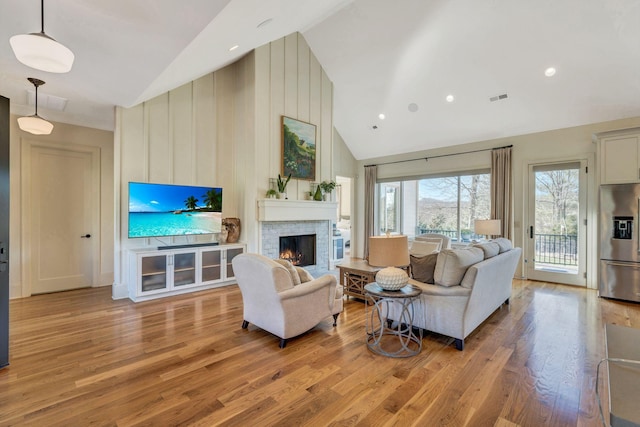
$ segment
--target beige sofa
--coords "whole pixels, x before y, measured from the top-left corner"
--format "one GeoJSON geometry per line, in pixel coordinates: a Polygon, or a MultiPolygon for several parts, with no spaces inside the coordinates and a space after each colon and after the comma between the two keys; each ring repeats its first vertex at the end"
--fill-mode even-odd
{"type": "MultiPolygon", "coordinates": [[[[433,283],[426,283],[410,278],[410,283],[420,287],[422,292],[418,303],[414,304],[413,326],[455,338],[456,349],[463,350],[465,338],[470,334],[497,309],[504,303],[508,304],[512,288],[512,281],[521,253],[521,248],[513,248],[510,241],[506,239],[496,239],[495,241],[473,245],[465,249],[445,249],[435,255],[427,255],[437,258],[433,272],[433,283]]],[[[387,318],[393,321],[400,318],[399,304],[390,304],[387,318]]],[[[421,267],[417,265],[417,260],[412,257],[412,268],[414,276],[421,267]]],[[[425,281],[423,273],[421,278],[425,281]]]]}

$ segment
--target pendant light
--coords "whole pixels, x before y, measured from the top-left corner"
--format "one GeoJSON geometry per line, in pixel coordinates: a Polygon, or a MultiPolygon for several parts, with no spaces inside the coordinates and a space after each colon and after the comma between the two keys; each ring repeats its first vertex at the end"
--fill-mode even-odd
{"type": "Polygon", "coordinates": [[[30,67],[40,70],[55,73],[65,73],[70,71],[74,60],[74,55],[72,51],[49,36],[44,33],[44,0],[41,0],[41,31],[37,33],[24,34],[12,36],[9,41],[15,55],[19,62],[30,67]]]}
{"type": "Polygon", "coordinates": [[[49,135],[52,131],[54,125],[37,115],[38,99],[38,87],[46,83],[44,81],[34,78],[27,78],[35,87],[35,115],[22,117],[17,119],[20,129],[35,135],[49,135]]]}

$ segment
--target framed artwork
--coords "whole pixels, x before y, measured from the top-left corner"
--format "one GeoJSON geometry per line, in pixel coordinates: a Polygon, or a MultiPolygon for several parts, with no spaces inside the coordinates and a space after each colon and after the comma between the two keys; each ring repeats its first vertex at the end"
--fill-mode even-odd
{"type": "Polygon", "coordinates": [[[291,172],[291,177],[297,179],[315,181],[316,157],[316,126],[312,124],[304,122],[284,116],[282,116],[282,165],[283,177],[288,176],[291,172]]]}

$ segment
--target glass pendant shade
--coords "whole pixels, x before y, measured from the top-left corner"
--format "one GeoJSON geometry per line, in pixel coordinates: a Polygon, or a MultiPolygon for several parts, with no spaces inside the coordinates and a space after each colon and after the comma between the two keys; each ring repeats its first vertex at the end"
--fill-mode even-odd
{"type": "Polygon", "coordinates": [[[10,37],[10,44],[18,61],[32,68],[53,73],[65,73],[71,70],[75,57],[72,51],[43,32],[41,33],[34,33],[17,35],[10,37]]]}
{"type": "Polygon", "coordinates": [[[52,132],[53,124],[41,118],[38,114],[38,87],[46,83],[39,79],[31,77],[27,79],[35,86],[35,113],[30,116],[21,117],[17,119],[20,129],[35,135],[48,135],[52,132]]]}
{"type": "Polygon", "coordinates": [[[47,135],[51,134],[53,128],[53,124],[43,119],[37,115],[21,117],[17,119],[20,129],[35,135],[47,135]]]}

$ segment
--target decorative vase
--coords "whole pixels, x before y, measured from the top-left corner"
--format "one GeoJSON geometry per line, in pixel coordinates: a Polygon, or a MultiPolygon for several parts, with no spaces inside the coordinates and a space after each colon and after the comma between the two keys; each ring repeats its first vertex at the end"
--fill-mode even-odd
{"type": "Polygon", "coordinates": [[[323,196],[323,200],[326,201],[330,201],[331,199],[331,194],[329,193],[324,193],[323,196]]]}
{"type": "Polygon", "coordinates": [[[317,186],[314,194],[313,199],[317,201],[321,201],[322,199],[322,194],[320,186],[317,186]]]}
{"type": "Polygon", "coordinates": [[[240,218],[224,218],[222,223],[224,228],[226,229],[227,233],[226,243],[234,243],[238,242],[240,236],[241,228],[240,218]]]}
{"type": "Polygon", "coordinates": [[[287,199],[287,193],[283,192],[279,193],[278,194],[278,198],[281,199],[287,199]]]}

